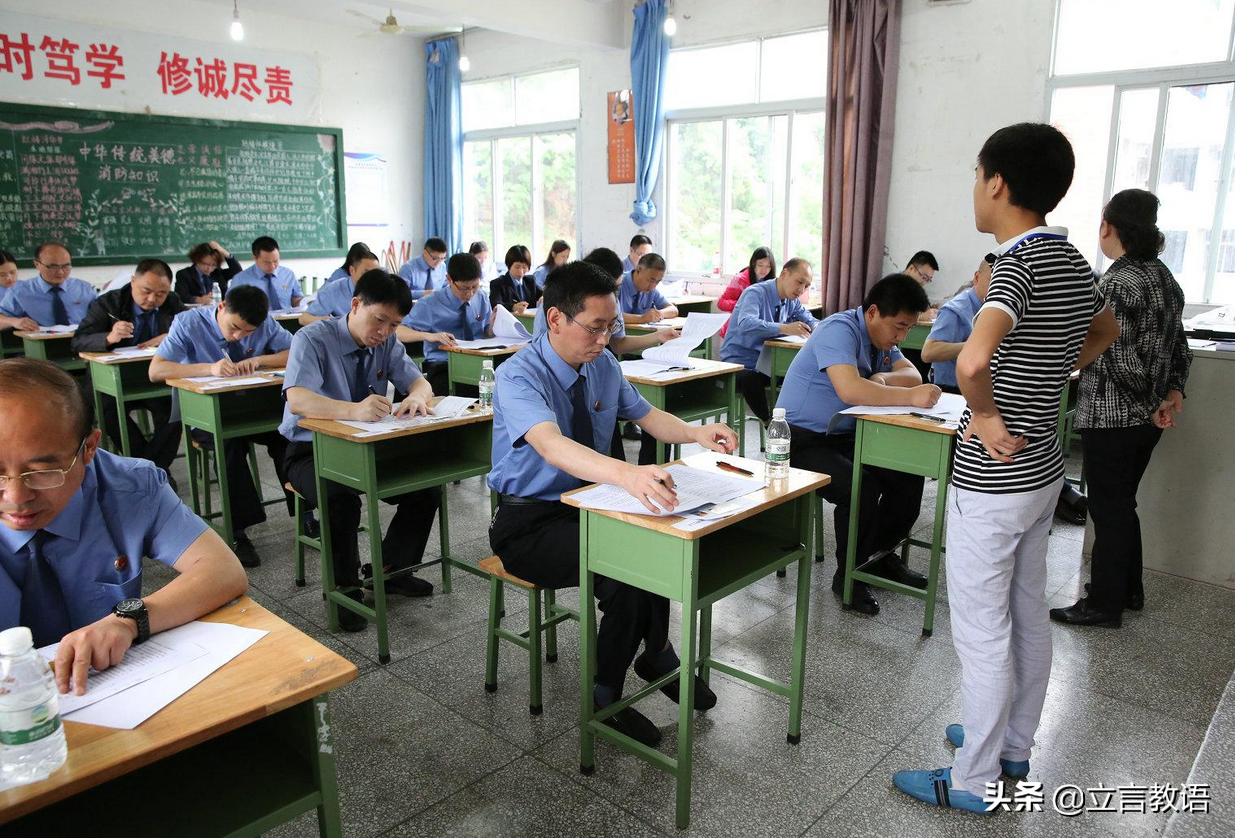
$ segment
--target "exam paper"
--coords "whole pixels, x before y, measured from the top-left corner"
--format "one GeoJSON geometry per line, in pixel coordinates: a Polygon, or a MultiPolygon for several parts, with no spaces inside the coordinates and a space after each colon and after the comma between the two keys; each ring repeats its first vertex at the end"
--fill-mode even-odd
{"type": "Polygon", "coordinates": [[[392,414],[381,420],[372,422],[340,420],[340,424],[359,430],[356,437],[372,436],[424,425],[432,424],[461,416],[476,400],[472,398],[454,396],[445,396],[432,408],[435,412],[433,416],[396,417],[392,414]]]}
{"type": "MultiPolygon", "coordinates": [[[[771,373],[771,357],[772,349],[765,343],[761,346],[759,355],[756,362],[756,371],[762,374],[770,377],[771,373]]],[[[780,335],[773,339],[775,340],[797,345],[804,345],[808,339],[808,336],[794,335],[780,335]]]]}
{"type": "Polygon", "coordinates": [[[804,345],[808,339],[808,336],[796,335],[783,335],[775,339],[783,342],[800,345],[804,345]]]}
{"type": "Polygon", "coordinates": [[[645,349],[641,355],[644,360],[670,366],[692,366],[690,354],[721,329],[730,316],[728,313],[704,313],[692,312],[687,317],[680,336],[663,344],[645,349]]]}
{"type": "Polygon", "coordinates": [[[672,379],[690,371],[691,367],[684,365],[666,366],[664,362],[631,359],[620,361],[623,376],[633,376],[663,380],[672,379]]]}
{"type": "Polygon", "coordinates": [[[60,325],[42,326],[34,332],[38,334],[65,334],[74,332],[78,329],[76,324],[60,325]]]}
{"type": "Polygon", "coordinates": [[[229,377],[205,377],[208,379],[203,389],[207,390],[228,389],[226,388],[268,383],[268,379],[260,377],[245,377],[241,378],[229,377]]]}
{"type": "Polygon", "coordinates": [[[470,349],[497,349],[514,348],[526,344],[531,338],[496,337],[470,340],[457,340],[454,346],[470,349]]]}
{"type": "Polygon", "coordinates": [[[689,532],[703,528],[718,520],[727,518],[754,507],[758,502],[757,498],[743,497],[721,504],[708,504],[683,516],[682,520],[673,524],[674,528],[689,532]]]}
{"type": "Polygon", "coordinates": [[[930,408],[907,406],[875,406],[861,405],[848,408],[839,413],[847,415],[906,415],[912,413],[939,418],[949,422],[959,422],[967,405],[966,401],[963,396],[944,392],[935,406],[930,408]]]}
{"type": "Polygon", "coordinates": [[[508,310],[503,306],[498,306],[493,322],[494,337],[514,339],[524,342],[531,340],[531,335],[520,321],[508,310]]]}
{"type": "Polygon", "coordinates": [[[621,487],[603,484],[595,486],[574,496],[583,507],[598,510],[658,516],[683,515],[707,504],[721,504],[763,489],[763,481],[730,475],[713,473],[681,464],[667,466],[666,470],[672,475],[679,505],[672,511],[649,512],[643,504],[621,487]]]}
{"type": "MultiPolygon", "coordinates": [[[[82,696],[74,695],[70,681],[70,693],[59,696],[59,711],[65,716],[103,700],[207,654],[207,649],[195,642],[164,633],[148,639],[144,644],[130,646],[120,664],[101,672],[90,668],[87,679],[87,692],[82,696]]],[[[60,642],[39,648],[38,653],[47,661],[54,661],[60,642]]]]}
{"type": "Polygon", "coordinates": [[[142,349],[135,347],[123,348],[114,350],[112,354],[94,359],[98,362],[103,363],[114,363],[124,360],[128,360],[141,357],[153,357],[157,352],[156,348],[142,349]]]}

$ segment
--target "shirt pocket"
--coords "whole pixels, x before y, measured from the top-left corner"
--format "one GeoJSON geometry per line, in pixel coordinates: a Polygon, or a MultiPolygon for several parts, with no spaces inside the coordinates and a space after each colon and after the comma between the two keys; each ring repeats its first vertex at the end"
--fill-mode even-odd
{"type": "Polygon", "coordinates": [[[95,613],[110,612],[117,603],[125,599],[141,598],[142,578],[140,564],[130,560],[130,567],[128,571],[109,570],[105,575],[95,580],[93,595],[96,604],[95,613]]]}
{"type": "Polygon", "coordinates": [[[604,447],[599,453],[608,454],[612,435],[616,426],[618,406],[615,400],[611,405],[602,405],[601,410],[595,410],[589,407],[589,411],[593,427],[593,435],[598,438],[598,444],[604,447]]]}

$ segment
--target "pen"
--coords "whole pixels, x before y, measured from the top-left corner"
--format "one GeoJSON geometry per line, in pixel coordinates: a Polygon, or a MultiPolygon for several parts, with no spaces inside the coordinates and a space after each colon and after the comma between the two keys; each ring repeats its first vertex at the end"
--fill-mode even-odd
{"type": "Polygon", "coordinates": [[[753,472],[736,466],[724,461],[718,460],[717,463],[718,468],[728,471],[745,475],[751,477],[755,476],[753,472]]]}
{"type": "Polygon", "coordinates": [[[917,412],[910,412],[910,415],[914,417],[943,424],[949,421],[943,418],[917,412]]]}

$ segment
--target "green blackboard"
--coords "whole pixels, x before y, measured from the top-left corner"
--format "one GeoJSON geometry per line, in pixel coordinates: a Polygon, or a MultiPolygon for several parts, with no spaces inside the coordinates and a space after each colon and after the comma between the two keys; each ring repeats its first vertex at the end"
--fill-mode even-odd
{"type": "Polygon", "coordinates": [[[245,258],[252,240],[262,234],[277,238],[283,257],[326,257],[344,254],[346,247],[341,129],[157,116],[0,103],[0,246],[28,261],[35,245],[44,240],[61,240],[70,247],[75,265],[127,264],[150,256],[182,261],[190,246],[213,239],[245,258]]]}

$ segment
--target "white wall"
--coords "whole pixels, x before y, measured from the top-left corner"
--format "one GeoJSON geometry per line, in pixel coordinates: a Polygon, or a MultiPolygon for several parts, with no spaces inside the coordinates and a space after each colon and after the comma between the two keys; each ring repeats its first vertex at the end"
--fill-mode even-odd
{"type": "MultiPolygon", "coordinates": [[[[422,40],[406,36],[377,36],[358,38],[356,30],[341,30],[325,23],[243,10],[247,47],[309,54],[318,61],[321,95],[316,124],[342,128],[346,151],[384,152],[388,158],[389,227],[349,227],[349,243],[364,239],[374,250],[385,246],[391,239],[415,241],[421,234],[422,130],[425,82],[422,40]]],[[[189,0],[109,0],[105,3],[86,3],[81,0],[0,0],[0,10],[117,27],[122,20],[129,29],[228,43],[229,11],[218,4],[189,0]]],[[[289,260],[283,262],[301,275],[326,275],[339,265],[341,258],[289,260]]],[[[99,284],[113,278],[125,266],[75,267],[74,275],[99,284]]],[[[249,265],[248,242],[224,242],[244,264],[249,265]]],[[[0,76],[0,99],[6,98],[4,82],[0,76]]],[[[188,263],[172,262],[173,270],[188,263]]]]}

